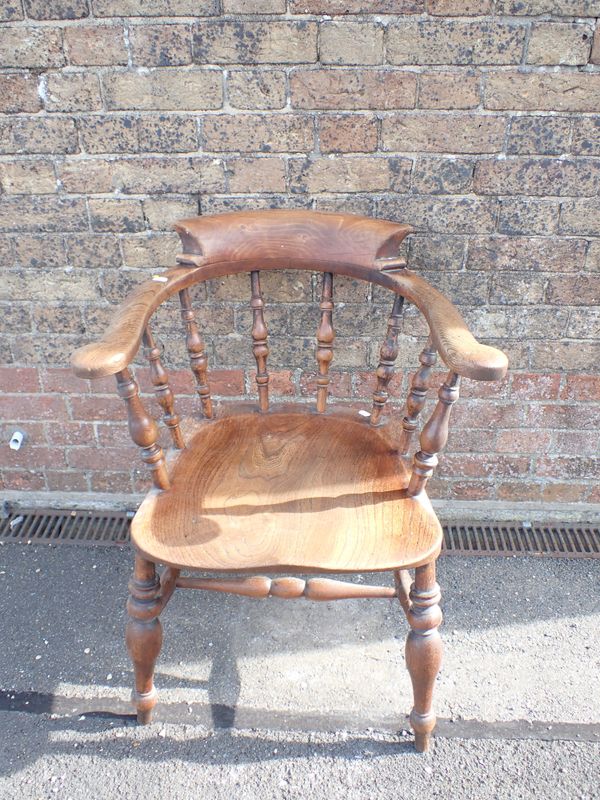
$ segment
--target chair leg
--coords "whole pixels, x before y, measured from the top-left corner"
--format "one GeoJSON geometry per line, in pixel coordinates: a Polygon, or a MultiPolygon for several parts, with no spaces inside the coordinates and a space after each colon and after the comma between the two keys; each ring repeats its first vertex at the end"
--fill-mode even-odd
{"type": "Polygon", "coordinates": [[[410,722],[415,734],[415,747],[418,752],[425,752],[429,749],[430,737],[436,723],[436,717],[432,709],[432,700],[434,683],[440,667],[442,658],[442,642],[437,628],[442,620],[442,613],[438,604],[441,597],[439,588],[435,579],[435,562],[415,569],[415,579],[410,592],[410,607],[406,614],[411,630],[408,635],[406,645],[406,664],[411,677],[413,688],[414,704],[410,716],[410,722]]]}
{"type": "Polygon", "coordinates": [[[158,617],[162,609],[160,598],[160,583],[153,563],[136,554],[133,576],[129,584],[130,595],[127,605],[129,619],[126,628],[126,643],[134,667],[135,683],[132,695],[132,701],[137,711],[137,721],[141,724],[147,724],[151,721],[152,711],[157,701],[157,693],[153,681],[154,669],[162,644],[162,627],[158,617]]]}

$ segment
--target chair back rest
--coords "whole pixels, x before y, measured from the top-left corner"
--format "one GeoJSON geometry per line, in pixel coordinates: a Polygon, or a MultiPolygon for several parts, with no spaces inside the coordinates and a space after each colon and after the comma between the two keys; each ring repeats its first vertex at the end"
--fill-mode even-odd
{"type": "MultiPolygon", "coordinates": [[[[400,245],[411,229],[406,225],[347,214],[333,214],[292,210],[233,213],[187,219],[174,225],[181,238],[183,253],[176,258],[180,264],[200,268],[204,280],[245,271],[250,273],[249,292],[253,320],[251,332],[252,347],[256,365],[256,379],[259,410],[266,413],[269,409],[268,328],[265,318],[265,305],[260,283],[260,270],[296,269],[322,272],[320,303],[320,320],[316,333],[316,359],[318,368],[316,396],[317,412],[322,413],[326,410],[329,382],[329,367],[334,355],[334,274],[345,274],[368,281],[377,280],[382,270],[387,272],[404,268],[405,264],[399,253],[400,245]]],[[[372,422],[377,425],[388,397],[387,388],[398,352],[398,337],[404,298],[396,294],[377,373],[378,382],[374,397],[372,422]]],[[[206,359],[191,305],[189,291],[185,288],[179,292],[187,335],[186,342],[205,416],[212,416],[206,359]]],[[[157,365],[155,352],[152,357],[157,365]]]]}

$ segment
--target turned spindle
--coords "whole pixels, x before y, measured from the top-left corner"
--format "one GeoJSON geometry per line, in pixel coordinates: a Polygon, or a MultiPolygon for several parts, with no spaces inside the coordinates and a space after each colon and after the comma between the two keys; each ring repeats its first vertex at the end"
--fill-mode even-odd
{"type": "Polygon", "coordinates": [[[410,452],[411,441],[418,424],[418,419],[425,404],[429,379],[437,358],[437,354],[429,339],[427,344],[420,354],[419,359],[421,366],[415,373],[411,382],[411,386],[406,403],[406,412],[402,421],[402,432],[399,445],[399,451],[402,455],[406,455],[410,452]]]}
{"type": "Polygon", "coordinates": [[[393,374],[395,361],[398,355],[398,339],[401,323],[404,299],[401,295],[396,295],[388,322],[386,336],[380,350],[380,360],[376,372],[377,386],[373,394],[373,406],[371,414],[371,426],[379,424],[382,413],[389,397],[388,386],[393,374]]]}
{"type": "Polygon", "coordinates": [[[158,442],[158,428],[156,422],[147,412],[140,399],[138,385],[128,369],[116,373],[117,389],[120,397],[125,401],[127,410],[129,431],[132,439],[142,450],[142,459],[150,468],[154,485],[160,489],[169,489],[169,481],[163,451],[158,442]]]}
{"type": "Polygon", "coordinates": [[[346,582],[324,578],[313,578],[307,580],[293,576],[285,576],[273,578],[265,576],[255,576],[240,578],[221,579],[217,578],[200,578],[193,576],[177,576],[176,587],[222,592],[257,598],[277,597],[283,599],[294,599],[303,598],[316,601],[324,601],[361,598],[389,598],[397,596],[396,588],[389,586],[377,586],[346,582]]]}
{"type": "Polygon", "coordinates": [[[268,393],[269,375],[267,369],[267,359],[269,352],[267,341],[268,331],[264,316],[264,304],[260,286],[259,271],[251,271],[251,306],[253,314],[252,334],[253,342],[253,352],[256,363],[256,380],[258,395],[259,408],[262,413],[268,411],[269,405],[269,397],[268,393]]]}
{"type": "Polygon", "coordinates": [[[423,491],[438,462],[437,454],[443,450],[447,442],[451,409],[459,394],[460,376],[453,372],[449,372],[438,393],[438,401],[429,419],[423,428],[420,438],[420,449],[415,455],[413,461],[413,467],[408,489],[409,496],[414,496],[423,491]]]}
{"type": "Polygon", "coordinates": [[[149,326],[146,326],[143,336],[144,351],[150,367],[151,378],[157,400],[163,411],[163,418],[171,436],[175,448],[182,450],[185,446],[179,424],[179,418],[174,409],[174,397],[168,382],[168,378],[160,357],[160,352],[149,326]]]}
{"type": "Polygon", "coordinates": [[[335,335],[332,323],[333,303],[333,274],[329,272],[323,272],[322,287],[320,306],[321,318],[317,333],[317,348],[316,355],[318,363],[317,390],[317,411],[322,414],[326,408],[328,389],[330,380],[329,367],[333,357],[333,343],[335,335]]]}
{"type": "Polygon", "coordinates": [[[191,300],[188,288],[179,292],[181,308],[181,314],[186,330],[186,345],[189,355],[191,368],[197,384],[197,392],[199,396],[204,417],[209,418],[213,417],[212,403],[207,376],[208,361],[206,355],[203,341],[199,334],[194,312],[191,305],[191,300]]]}

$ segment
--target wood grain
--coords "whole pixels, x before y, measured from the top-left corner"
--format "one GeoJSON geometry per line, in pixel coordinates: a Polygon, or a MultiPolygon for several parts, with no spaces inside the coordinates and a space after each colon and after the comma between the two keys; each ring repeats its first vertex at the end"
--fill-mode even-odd
{"type": "Polygon", "coordinates": [[[351,215],[327,214],[306,211],[292,212],[279,211],[241,212],[183,221],[176,226],[180,233],[186,252],[180,260],[188,266],[171,269],[143,284],[131,293],[119,309],[104,336],[97,342],[80,349],[73,355],[72,362],[75,373],[84,378],[104,377],[122,370],[132,362],[139,348],[144,329],[154,310],[174,293],[201,281],[255,269],[272,270],[283,268],[317,270],[366,280],[389,289],[416,305],[424,315],[429,326],[433,345],[449,369],[460,375],[477,380],[500,380],[507,371],[507,358],[500,350],[477,343],[457,309],[442,294],[420,277],[402,267],[403,262],[397,255],[399,244],[410,231],[409,226],[351,215]]]}
{"type": "Polygon", "coordinates": [[[207,570],[252,571],[258,568],[273,571],[335,572],[384,570],[426,563],[438,555],[443,533],[424,493],[418,498],[409,498],[406,493],[409,476],[385,434],[364,422],[306,413],[242,414],[205,423],[179,455],[171,470],[171,491],[149,493],[132,522],[132,541],[147,558],[177,567],[207,570]]]}
{"type": "Polygon", "coordinates": [[[401,242],[412,229],[409,225],[351,214],[277,209],[193,217],[177,222],[174,226],[181,238],[184,254],[182,261],[189,255],[200,255],[204,264],[231,262],[250,265],[256,264],[257,254],[261,255],[261,268],[271,268],[274,263],[278,268],[315,269],[315,258],[323,271],[337,272],[336,267],[346,263],[373,269],[376,260],[380,259],[388,266],[399,261],[398,253],[401,242]]]}

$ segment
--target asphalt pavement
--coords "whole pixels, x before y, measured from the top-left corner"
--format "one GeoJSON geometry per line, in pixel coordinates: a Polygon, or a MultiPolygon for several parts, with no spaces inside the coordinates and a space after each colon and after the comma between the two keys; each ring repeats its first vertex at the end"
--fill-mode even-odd
{"type": "MultiPolygon", "coordinates": [[[[436,707],[440,720],[432,753],[415,754],[406,717],[412,703],[403,654],[406,625],[396,601],[370,600],[324,603],[239,598],[195,591],[178,591],[163,615],[165,641],[155,676],[161,700],[152,726],[137,727],[128,702],[132,674],[123,641],[124,605],[132,557],[127,549],[76,546],[0,545],[0,798],[86,798],[243,798],[311,798],[505,798],[600,799],[600,561],[535,558],[441,558],[438,577],[443,593],[445,660],[436,688],[436,707]]],[[[368,576],[368,581],[389,581],[388,576],[368,576]]]]}

